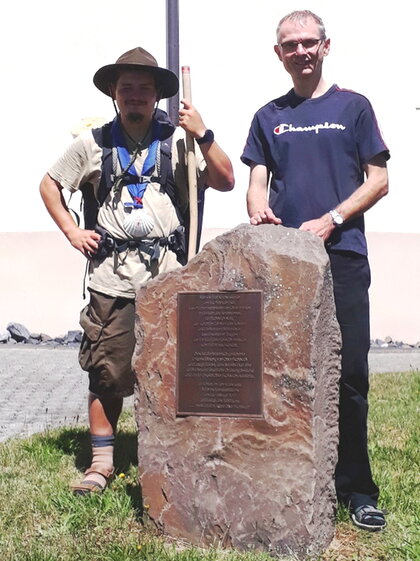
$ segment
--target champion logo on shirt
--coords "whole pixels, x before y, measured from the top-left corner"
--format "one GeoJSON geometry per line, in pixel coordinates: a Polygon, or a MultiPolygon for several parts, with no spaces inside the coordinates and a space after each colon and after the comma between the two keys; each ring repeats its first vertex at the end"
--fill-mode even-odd
{"type": "Polygon", "coordinates": [[[287,124],[283,123],[274,128],[274,135],[280,135],[285,133],[296,132],[315,132],[315,134],[318,134],[320,130],[330,129],[341,130],[345,130],[346,126],[336,123],[323,122],[325,123],[306,126],[296,126],[296,127],[291,124],[287,124]]]}

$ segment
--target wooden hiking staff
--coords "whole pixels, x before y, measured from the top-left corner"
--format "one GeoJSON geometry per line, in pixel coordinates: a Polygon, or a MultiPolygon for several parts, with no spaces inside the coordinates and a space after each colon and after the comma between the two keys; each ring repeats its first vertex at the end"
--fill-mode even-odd
{"type": "MultiPolygon", "coordinates": [[[[190,221],[189,228],[188,251],[188,261],[196,255],[196,251],[198,231],[198,204],[197,181],[196,164],[195,155],[194,140],[190,133],[186,132],[187,161],[189,200],[189,213],[190,221]]],[[[183,97],[188,103],[192,103],[191,89],[190,66],[182,66],[183,97]]]]}

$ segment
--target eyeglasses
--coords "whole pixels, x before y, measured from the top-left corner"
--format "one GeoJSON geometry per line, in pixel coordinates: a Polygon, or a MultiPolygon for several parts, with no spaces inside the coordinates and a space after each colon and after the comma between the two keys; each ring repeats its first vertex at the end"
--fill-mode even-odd
{"type": "Polygon", "coordinates": [[[318,39],[312,38],[306,39],[299,41],[287,41],[280,44],[279,45],[285,53],[295,53],[297,50],[300,44],[305,51],[309,51],[315,48],[319,43],[324,40],[320,38],[318,39]]]}

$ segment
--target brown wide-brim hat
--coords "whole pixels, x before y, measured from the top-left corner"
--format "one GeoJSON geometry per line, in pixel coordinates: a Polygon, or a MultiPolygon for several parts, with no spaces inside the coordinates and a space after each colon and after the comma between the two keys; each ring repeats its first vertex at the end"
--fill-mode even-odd
{"type": "Polygon", "coordinates": [[[121,71],[140,70],[144,70],[150,72],[155,78],[156,82],[156,86],[159,91],[159,95],[161,99],[172,97],[178,92],[179,86],[179,81],[177,76],[172,72],[166,69],[159,67],[155,58],[148,52],[140,47],[136,47],[120,56],[114,64],[107,65],[99,69],[95,74],[93,80],[96,87],[106,95],[111,96],[110,84],[116,81],[121,71]]]}

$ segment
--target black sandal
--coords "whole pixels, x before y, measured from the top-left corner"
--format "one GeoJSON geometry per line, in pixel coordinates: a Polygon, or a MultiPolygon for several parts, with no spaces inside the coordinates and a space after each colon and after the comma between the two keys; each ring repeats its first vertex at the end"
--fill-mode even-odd
{"type": "Polygon", "coordinates": [[[386,522],[384,512],[371,505],[363,505],[358,507],[352,512],[351,517],[352,520],[355,525],[363,529],[373,531],[380,531],[386,527],[386,522]]]}

